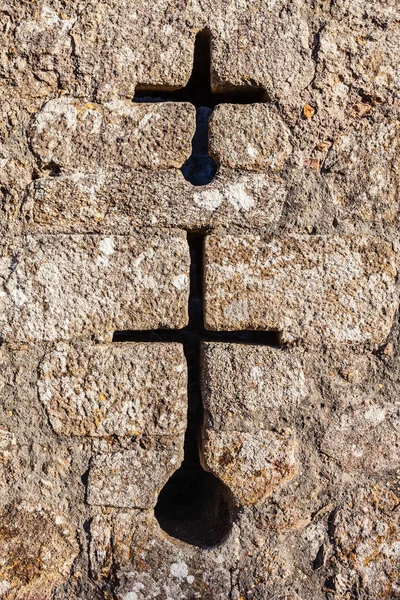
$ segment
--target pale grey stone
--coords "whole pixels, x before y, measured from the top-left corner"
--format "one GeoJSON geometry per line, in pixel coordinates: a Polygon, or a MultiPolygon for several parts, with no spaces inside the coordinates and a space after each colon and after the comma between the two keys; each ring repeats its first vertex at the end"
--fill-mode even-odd
{"type": "Polygon", "coordinates": [[[175,231],[126,236],[31,236],[2,239],[0,278],[4,287],[1,299],[0,334],[3,339],[21,341],[91,339],[110,341],[115,330],[154,329],[161,327],[179,328],[186,324],[189,287],[189,253],[184,233],[175,231]]]}
{"type": "Polygon", "coordinates": [[[400,468],[400,459],[398,446],[400,438],[400,427],[398,421],[398,409],[394,403],[380,404],[378,396],[375,402],[365,402],[364,406],[337,414],[331,419],[320,445],[321,451],[336,462],[346,471],[354,473],[361,469],[369,473],[396,470],[400,468]]]}
{"type": "Polygon", "coordinates": [[[212,57],[212,85],[217,89],[249,84],[263,86],[271,99],[286,103],[293,109],[301,92],[312,80],[314,68],[309,41],[310,30],[302,2],[297,0],[288,7],[282,0],[266,3],[258,0],[249,8],[247,4],[202,1],[176,2],[157,0],[153,3],[150,17],[146,3],[128,7],[115,0],[99,5],[91,0],[83,5],[79,0],[75,0],[66,6],[59,0],[39,0],[34,6],[26,5],[11,7],[6,13],[1,47],[12,47],[12,52],[1,53],[2,78],[14,86],[22,87],[24,95],[36,97],[55,97],[59,92],[77,96],[108,100],[116,96],[132,98],[137,84],[166,87],[172,89],[184,86],[190,77],[196,32],[207,27],[211,30],[213,48],[212,57]]]}
{"type": "Polygon", "coordinates": [[[255,104],[238,106],[233,104],[224,104],[216,107],[210,120],[210,132],[209,151],[217,163],[236,169],[281,171],[292,150],[290,142],[290,131],[275,108],[265,104],[255,104]]]}
{"type": "Polygon", "coordinates": [[[239,227],[252,228],[257,227],[266,228],[276,226],[280,221],[287,193],[284,181],[277,176],[264,173],[245,173],[222,168],[210,184],[200,187],[195,187],[185,180],[179,170],[171,169],[152,172],[134,171],[129,173],[77,174],[35,180],[28,188],[22,211],[23,219],[37,230],[64,232],[82,232],[89,231],[129,233],[132,227],[181,227],[186,229],[239,227]]]}
{"type": "Polygon", "coordinates": [[[314,67],[309,44],[310,29],[305,18],[306,8],[303,2],[295,0],[288,5],[284,0],[268,2],[257,0],[251,3],[222,3],[206,2],[211,14],[211,30],[214,35],[212,59],[212,80],[215,87],[224,89],[240,85],[258,85],[264,88],[269,99],[277,101],[295,113],[302,92],[313,79],[314,67]]]}
{"type": "Polygon", "coordinates": [[[146,442],[134,449],[95,455],[91,462],[88,483],[87,500],[89,504],[96,505],[126,508],[150,508],[155,506],[159,493],[169,478],[179,467],[183,459],[183,435],[177,435],[173,437],[159,436],[148,438],[146,442]]]}
{"type": "Polygon", "coordinates": [[[303,358],[298,353],[266,346],[247,344],[237,344],[204,342],[202,346],[202,362],[203,368],[202,379],[203,403],[205,411],[204,426],[219,430],[250,432],[276,425],[295,410],[300,410],[308,395],[308,386],[302,364],[303,358]]]}
{"type": "Polygon", "coordinates": [[[352,500],[338,509],[334,516],[332,528],[336,546],[337,570],[335,574],[335,586],[338,596],[344,597],[349,594],[354,585],[359,585],[360,592],[370,598],[374,595],[388,598],[395,597],[399,594],[398,570],[400,566],[400,550],[399,545],[400,533],[399,498],[392,492],[381,485],[377,485],[370,489],[360,489],[352,500]]]}
{"type": "Polygon", "coordinates": [[[112,568],[118,571],[118,594],[123,598],[129,598],[129,594],[136,594],[139,600],[144,600],[150,594],[155,595],[161,588],[169,597],[190,596],[196,598],[208,594],[217,600],[224,600],[231,589],[231,569],[236,570],[240,554],[238,540],[238,528],[224,545],[214,548],[200,549],[190,545],[177,543],[160,529],[152,510],[109,510],[98,516],[92,521],[90,531],[90,551],[92,572],[97,581],[103,583],[107,581],[112,568]]]}
{"type": "Polygon", "coordinates": [[[323,166],[332,194],[333,202],[340,208],[341,220],[350,222],[355,229],[360,221],[367,224],[374,223],[388,227],[398,227],[398,204],[396,199],[400,188],[400,126],[395,114],[385,117],[372,114],[370,118],[361,123],[356,123],[334,142],[327,153],[323,166]]]}
{"type": "Polygon", "coordinates": [[[228,487],[238,505],[251,505],[265,501],[275,488],[292,479],[295,475],[297,470],[296,452],[297,446],[292,432],[288,427],[277,432],[270,430],[266,432],[261,426],[258,431],[247,432],[235,431],[215,431],[206,427],[203,434],[201,458],[204,468],[212,472],[228,487]]]}

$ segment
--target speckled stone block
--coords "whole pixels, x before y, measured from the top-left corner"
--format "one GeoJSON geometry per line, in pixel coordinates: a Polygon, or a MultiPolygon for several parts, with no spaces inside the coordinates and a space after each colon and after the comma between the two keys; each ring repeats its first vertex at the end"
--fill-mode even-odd
{"type": "Polygon", "coordinates": [[[343,470],[351,473],[362,469],[367,473],[387,471],[400,468],[399,444],[400,436],[400,426],[398,418],[398,411],[395,403],[372,403],[368,406],[353,407],[332,416],[320,443],[321,450],[324,454],[337,462],[343,470]]]}
{"type": "Polygon", "coordinates": [[[398,302],[396,283],[397,270],[396,257],[391,245],[381,239],[370,237],[306,236],[289,235],[269,240],[258,236],[211,236],[206,239],[205,250],[205,324],[209,330],[235,330],[244,329],[281,331],[284,343],[300,339],[313,343],[362,343],[381,344],[389,334],[398,302]]]}
{"type": "Polygon", "coordinates": [[[265,104],[238,105],[232,104],[224,104],[216,107],[210,120],[210,130],[209,151],[217,163],[237,169],[280,171],[290,155],[292,148],[290,142],[290,131],[275,108],[265,104]]]}
{"type": "Polygon", "coordinates": [[[269,2],[262,0],[256,0],[252,3],[230,4],[208,2],[211,19],[211,30],[214,35],[212,62],[212,81],[216,88],[231,87],[249,84],[262,86],[266,91],[269,98],[273,101],[279,98],[279,102],[294,109],[296,102],[313,77],[314,67],[308,40],[310,30],[305,15],[305,6],[297,0],[288,5],[284,0],[269,2]]]}
{"type": "Polygon", "coordinates": [[[135,236],[85,236],[77,235],[57,237],[48,235],[3,239],[1,246],[0,274],[3,290],[0,300],[0,337],[7,340],[23,341],[92,339],[111,341],[114,330],[172,328],[182,328],[187,322],[189,254],[185,233],[172,230],[150,234],[141,233],[135,236]]]}
{"type": "Polygon", "coordinates": [[[95,455],[91,461],[89,473],[87,493],[87,500],[89,504],[125,508],[150,508],[155,506],[160,492],[170,477],[179,467],[183,459],[183,452],[184,434],[172,436],[157,436],[148,438],[140,445],[136,445],[135,449],[129,449],[117,452],[108,452],[95,455]]]}
{"type": "Polygon", "coordinates": [[[367,119],[362,124],[358,122],[348,129],[334,141],[323,164],[335,204],[343,209],[343,218],[351,222],[376,223],[397,227],[398,217],[398,204],[397,197],[400,186],[400,130],[399,115],[394,112],[391,118],[378,113],[371,120],[367,119]]]}
{"type": "Polygon", "coordinates": [[[165,534],[160,527],[152,510],[126,510],[109,509],[94,517],[90,524],[90,560],[92,577],[100,584],[106,582],[112,569],[118,564],[118,595],[125,600],[129,600],[136,595],[142,600],[148,595],[155,597],[160,589],[164,590],[167,598],[194,598],[209,597],[215,600],[225,600],[231,588],[230,568],[235,568],[235,559],[232,555],[237,552],[238,536],[236,531],[227,550],[226,545],[201,550],[188,544],[176,544],[173,538],[165,534]]]}
{"type": "Polygon", "coordinates": [[[251,83],[264,86],[272,100],[289,101],[292,105],[312,79],[315,68],[309,44],[310,27],[307,21],[307,12],[298,0],[289,6],[282,0],[267,4],[262,0],[253,0],[252,5],[205,1],[201,3],[157,0],[153,3],[150,16],[148,4],[140,3],[129,6],[114,0],[101,4],[76,2],[65,7],[59,0],[51,3],[42,0],[37,4],[11,7],[5,16],[6,27],[1,37],[2,46],[12,45],[13,52],[3,54],[1,76],[7,81],[24,89],[24,94],[39,97],[54,97],[61,91],[83,97],[90,95],[104,100],[118,96],[132,98],[137,84],[175,88],[184,86],[190,76],[196,31],[209,27],[213,40],[213,56],[212,77],[215,88],[225,85],[237,86],[251,83]]]}
{"type": "Polygon", "coordinates": [[[90,346],[70,346],[60,343],[44,357],[40,364],[38,384],[39,397],[45,408],[54,431],[65,436],[131,436],[184,434],[186,427],[187,397],[187,368],[182,346],[178,344],[138,343],[126,343],[90,346]]]}
{"type": "Polygon", "coordinates": [[[372,589],[382,598],[395,598],[399,591],[398,572],[400,565],[400,551],[399,546],[400,532],[399,499],[393,492],[378,484],[371,489],[361,489],[352,502],[340,507],[334,516],[332,524],[333,535],[337,545],[338,566],[334,578],[335,588],[340,595],[344,596],[351,587],[357,585],[357,581],[361,579],[366,589],[372,589]]]}
{"type": "Polygon", "coordinates": [[[210,470],[226,484],[239,504],[249,505],[263,501],[278,487],[295,476],[297,469],[295,432],[290,428],[293,412],[307,396],[307,387],[301,363],[297,357],[280,349],[258,346],[218,343],[203,343],[203,388],[204,418],[202,448],[202,461],[205,468],[210,470]]]}
{"type": "Polygon", "coordinates": [[[191,154],[191,143],[195,128],[195,108],[189,103],[173,103],[143,104],[120,100],[115,100],[102,105],[91,102],[84,103],[72,98],[62,97],[47,102],[35,116],[30,129],[30,138],[33,151],[43,168],[58,168],[63,171],[94,172],[100,168],[126,167],[130,168],[165,169],[172,167],[180,167],[191,154]]]}
{"type": "MultiPolygon", "coordinates": [[[[155,0],[151,2],[115,0],[3,0],[0,8],[0,600],[147,600],[154,598],[181,600],[392,600],[400,598],[400,423],[400,336],[397,268],[400,243],[400,93],[398,0],[155,0]],[[181,346],[170,343],[110,343],[115,330],[182,328],[188,323],[189,250],[185,232],[190,232],[193,282],[191,326],[198,323],[201,293],[205,291],[205,324],[212,332],[198,356],[200,331],[170,334],[185,343],[189,380],[181,346]],[[205,185],[191,185],[215,169],[206,154],[207,116],[209,150],[218,165],[214,178],[205,185]],[[247,333],[244,329],[280,330],[281,346],[263,346],[280,336],[247,333]],[[181,171],[194,142],[208,163],[203,173],[198,155],[181,171]],[[201,283],[200,237],[205,237],[205,290],[201,283]],[[182,463],[184,468],[165,489],[165,484],[182,463]]],[[[137,335],[133,339],[171,339],[166,335],[137,335]]]]}

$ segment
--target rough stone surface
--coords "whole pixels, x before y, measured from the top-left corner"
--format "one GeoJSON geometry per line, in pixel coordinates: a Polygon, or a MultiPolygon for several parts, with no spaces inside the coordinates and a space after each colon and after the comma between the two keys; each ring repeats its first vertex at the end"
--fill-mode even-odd
{"type": "Polygon", "coordinates": [[[265,500],[275,488],[294,477],[297,471],[296,456],[296,438],[287,422],[283,427],[282,412],[289,403],[297,407],[306,396],[305,378],[299,361],[277,349],[253,346],[215,343],[206,343],[204,347],[203,370],[203,392],[204,412],[202,461],[205,468],[211,471],[226,484],[239,504],[253,504],[265,500]]]}
{"type": "Polygon", "coordinates": [[[330,148],[324,161],[323,167],[329,184],[332,190],[332,197],[335,204],[342,208],[346,220],[353,222],[358,218],[365,223],[375,222],[389,226],[397,226],[397,200],[400,188],[399,173],[400,169],[399,148],[400,132],[398,119],[395,115],[384,118],[380,115],[372,114],[370,119],[354,125],[338,138],[330,148]]]}
{"type": "Polygon", "coordinates": [[[281,239],[264,240],[258,236],[238,236],[210,237],[206,239],[205,258],[205,326],[212,330],[261,329],[282,331],[282,341],[305,339],[312,342],[316,341],[382,344],[390,331],[398,302],[396,287],[396,256],[390,245],[378,239],[368,238],[363,239],[316,236],[309,238],[298,236],[288,236],[281,239]]]}
{"type": "Polygon", "coordinates": [[[278,177],[262,173],[252,174],[222,168],[214,180],[204,187],[195,187],[185,180],[180,171],[172,169],[152,172],[138,171],[127,174],[116,173],[112,176],[76,174],[50,178],[41,178],[30,184],[20,211],[23,221],[36,229],[77,233],[90,231],[129,233],[133,227],[181,227],[187,229],[238,227],[254,228],[257,224],[263,228],[276,226],[280,221],[288,192],[285,183],[278,177]]]}
{"type": "Polygon", "coordinates": [[[89,473],[87,499],[89,504],[127,508],[150,508],[155,506],[160,492],[170,477],[179,467],[183,459],[183,435],[177,435],[173,437],[163,436],[150,437],[144,441],[142,445],[132,450],[125,450],[121,452],[111,452],[97,455],[92,460],[89,473]]]}
{"type": "Polygon", "coordinates": [[[277,101],[295,110],[295,98],[312,81],[314,68],[309,42],[310,29],[304,17],[304,6],[297,0],[289,5],[282,0],[267,2],[258,0],[250,5],[246,3],[220,3],[216,11],[212,2],[206,4],[214,9],[213,18],[213,64],[212,79],[216,87],[242,85],[249,82],[263,87],[271,101],[277,101]]]}
{"type": "Polygon", "coordinates": [[[336,559],[338,564],[338,572],[335,576],[335,583],[337,587],[338,595],[342,594],[345,598],[351,589],[358,585],[357,580],[361,579],[363,590],[366,596],[377,593],[382,598],[394,598],[399,595],[400,591],[398,572],[400,565],[400,550],[399,546],[400,526],[399,498],[390,491],[377,485],[371,490],[362,490],[352,503],[340,508],[335,515],[333,521],[333,534],[337,547],[336,559]]]}
{"type": "Polygon", "coordinates": [[[10,506],[5,508],[1,514],[0,537],[0,595],[11,600],[22,598],[49,598],[51,593],[54,588],[68,578],[72,564],[79,552],[79,547],[69,526],[62,515],[49,515],[43,510],[28,505],[23,507],[10,506]]]}
{"type": "Polygon", "coordinates": [[[4,239],[2,244],[1,277],[4,291],[1,300],[0,334],[3,339],[20,341],[31,340],[59,340],[96,338],[110,341],[114,331],[118,329],[146,329],[162,327],[179,328],[186,324],[188,289],[188,252],[185,236],[179,232],[165,231],[164,233],[126,237],[80,236],[30,236],[14,239],[4,239]]]}
{"type": "Polygon", "coordinates": [[[212,0],[155,0],[151,3],[116,0],[0,0],[0,335],[0,597],[9,600],[371,600],[399,598],[400,391],[397,255],[400,246],[399,161],[400,79],[399,60],[400,22],[398,0],[212,0]],[[224,332],[201,329],[201,237],[206,238],[206,323],[224,332]],[[214,179],[202,187],[185,180],[192,168],[202,180],[217,167],[214,179]],[[124,335],[111,345],[114,330],[146,330],[124,335]],[[195,52],[202,65],[190,82],[195,52]],[[199,75],[209,72],[213,98],[199,75]],[[280,346],[277,335],[261,331],[275,327],[282,332],[280,346]],[[199,154],[208,162],[202,171],[199,154]],[[189,270],[192,275],[189,309],[189,270]]]}
{"type": "Polygon", "coordinates": [[[50,351],[41,362],[38,383],[39,397],[45,408],[54,431],[65,436],[129,436],[181,434],[185,432],[187,404],[186,395],[186,364],[181,345],[175,344],[130,344],[126,343],[103,346],[71,346],[60,344],[50,351]]]}
{"type": "Polygon", "coordinates": [[[210,120],[210,136],[209,151],[217,163],[236,169],[262,170],[281,171],[291,152],[290,137],[290,131],[276,110],[265,104],[256,104],[240,106],[229,104],[224,104],[217,106],[210,120]],[[234,122],[240,122],[240,128],[233,128],[234,122]]]}
{"type": "Polygon", "coordinates": [[[35,116],[29,132],[31,148],[42,169],[58,169],[62,172],[95,172],[99,169],[120,167],[158,169],[166,169],[172,167],[180,167],[191,154],[191,142],[195,128],[195,111],[192,105],[183,103],[137,104],[128,101],[116,100],[102,105],[90,102],[85,103],[64,96],[47,102],[35,116]]]}

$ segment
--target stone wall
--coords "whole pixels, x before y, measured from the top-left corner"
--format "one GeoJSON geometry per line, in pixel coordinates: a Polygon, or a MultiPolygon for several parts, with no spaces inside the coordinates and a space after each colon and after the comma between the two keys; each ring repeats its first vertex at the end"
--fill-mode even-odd
{"type": "Polygon", "coordinates": [[[396,0],[190,0],[85,0],[0,1],[0,342],[0,598],[10,600],[371,600],[400,598],[400,349],[398,311],[400,147],[400,12],[396,0]]]}

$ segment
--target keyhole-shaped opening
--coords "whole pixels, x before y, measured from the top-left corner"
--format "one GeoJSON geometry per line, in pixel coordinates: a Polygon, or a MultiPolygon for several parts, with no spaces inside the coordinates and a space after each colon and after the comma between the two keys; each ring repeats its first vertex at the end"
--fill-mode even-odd
{"type": "Polygon", "coordinates": [[[279,331],[209,331],[204,328],[203,315],[202,289],[203,245],[204,235],[200,233],[187,233],[191,259],[190,273],[189,324],[181,330],[125,331],[115,332],[113,340],[117,342],[175,342],[183,345],[188,371],[188,409],[187,428],[185,436],[183,463],[169,479],[159,494],[155,510],[155,515],[161,527],[169,536],[196,546],[209,548],[221,544],[228,537],[239,508],[227,486],[211,473],[203,469],[200,461],[199,442],[202,431],[203,413],[201,390],[202,369],[201,362],[201,346],[202,340],[225,343],[256,344],[279,346],[281,336],[279,331]]]}
{"type": "Polygon", "coordinates": [[[185,89],[191,102],[196,106],[196,130],[192,142],[192,154],[180,169],[184,178],[195,186],[205,185],[211,182],[217,171],[217,163],[208,155],[208,136],[209,128],[208,123],[215,105],[211,87],[211,36],[209,30],[205,29],[197,34],[195,43],[193,68],[191,76],[185,89]]]}
{"type": "Polygon", "coordinates": [[[198,460],[197,450],[188,448],[190,441],[187,437],[189,444],[185,444],[185,458],[183,464],[171,477],[160,493],[155,510],[155,515],[161,527],[169,536],[196,546],[208,548],[221,544],[227,537],[231,528],[233,517],[232,507],[229,497],[229,492],[224,484],[211,473],[204,471],[198,460]]]}

